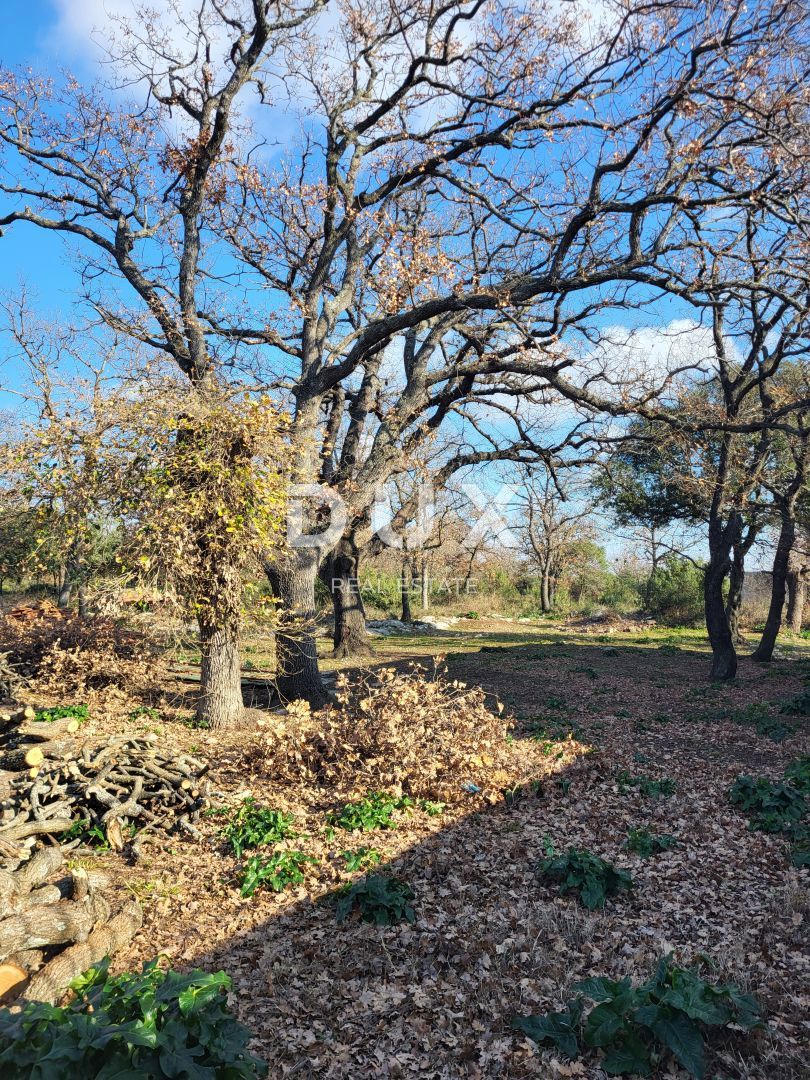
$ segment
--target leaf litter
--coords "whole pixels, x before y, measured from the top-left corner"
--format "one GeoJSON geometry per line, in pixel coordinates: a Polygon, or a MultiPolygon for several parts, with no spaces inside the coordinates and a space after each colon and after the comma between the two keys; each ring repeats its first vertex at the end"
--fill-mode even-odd
{"type": "MultiPolygon", "coordinates": [[[[650,656],[629,647],[607,658],[597,646],[577,647],[598,677],[564,670],[552,654],[529,661],[521,648],[502,649],[485,668],[471,656],[453,657],[453,678],[414,698],[420,679],[436,685],[436,675],[395,667],[342,686],[343,704],[324,716],[266,714],[261,732],[202,734],[168,722],[164,737],[180,751],[194,743],[211,758],[222,810],[233,811],[248,797],[292,817],[295,835],[279,844],[307,854],[303,882],[278,894],[260,888],[250,899],[239,896],[237,861],[221,839],[223,816],[207,819],[203,843],[149,851],[135,867],[123,868],[109,856],[98,856],[145,905],[145,929],[114,966],[131,967],[161,950],[179,967],[224,968],[234,980],[233,1005],[255,1034],[255,1049],[271,1062],[271,1075],[334,1077],[604,1077],[597,1055],[573,1062],[510,1029],[513,1017],[561,1009],[575,983],[592,976],[648,978],[661,954],[673,952],[682,965],[702,959],[717,982],[733,982],[759,998],[768,1020],[767,1031],[726,1035],[709,1043],[710,1076],[790,1080],[802,1075],[808,1047],[808,873],[791,866],[780,836],[749,831],[747,817],[728,802],[727,791],[740,772],[778,779],[790,762],[810,749],[805,720],[779,745],[728,718],[696,715],[695,700],[702,695],[705,655],[650,656]],[[334,891],[360,879],[365,871],[347,872],[346,850],[365,846],[381,854],[372,872],[393,875],[412,887],[416,922],[380,927],[353,917],[336,925],[334,891]],[[635,886],[592,913],[534,876],[539,861],[570,848],[585,849],[631,873],[635,886]],[[392,828],[356,835],[329,826],[328,814],[373,790],[404,798],[392,828]],[[632,828],[675,837],[679,844],[646,859],[625,846],[632,828]],[[620,773],[674,781],[674,794],[656,799],[616,779],[620,773]],[[538,705],[544,725],[553,714],[559,739],[537,739],[538,705]],[[419,804],[427,797],[445,802],[444,812],[429,814],[419,804]],[[508,696],[510,708],[500,716],[492,701],[508,696]],[[351,767],[341,765],[340,745],[350,747],[351,767]],[[460,685],[468,678],[481,684],[483,692],[460,685]],[[429,710],[439,713],[433,739],[429,710]]],[[[743,660],[739,679],[722,694],[722,705],[734,708],[796,694],[804,668],[796,662],[781,677],[743,660]]],[[[663,1059],[656,1076],[685,1076],[670,1059],[663,1059]]]]}

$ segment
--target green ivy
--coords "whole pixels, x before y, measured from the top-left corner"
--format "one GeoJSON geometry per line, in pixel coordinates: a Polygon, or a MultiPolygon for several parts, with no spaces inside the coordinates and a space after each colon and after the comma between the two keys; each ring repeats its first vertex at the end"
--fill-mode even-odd
{"type": "Polygon", "coordinates": [[[630,829],[627,840],[624,846],[642,857],[647,858],[678,846],[678,840],[669,834],[654,834],[643,828],[630,829]]]}
{"type": "Polygon", "coordinates": [[[289,886],[300,884],[304,879],[304,865],[317,863],[316,859],[299,851],[288,850],[274,853],[266,857],[257,854],[251,857],[241,870],[240,892],[243,897],[250,897],[263,885],[275,892],[280,892],[289,886]]]}
{"type": "Polygon", "coordinates": [[[267,1075],[267,1066],[247,1051],[250,1032],[233,1018],[226,1004],[226,993],[232,982],[224,972],[209,974],[198,970],[187,973],[159,970],[155,961],[145,964],[141,973],[127,973],[109,978],[107,960],[72,983],[77,997],[64,1008],[31,1001],[19,1013],[0,1008],[0,1074],[6,1080],[78,1080],[87,1076],[100,1080],[159,1080],[182,1077],[186,1080],[250,1080],[267,1075]]]}
{"type": "Polygon", "coordinates": [[[673,795],[677,789],[676,781],[668,777],[656,779],[643,775],[634,775],[625,770],[620,770],[615,777],[621,794],[627,794],[630,788],[636,788],[643,795],[655,800],[673,795]]]}
{"type": "Polygon", "coordinates": [[[35,717],[36,722],[51,722],[62,719],[77,719],[81,724],[89,719],[89,707],[85,704],[76,704],[65,706],[58,706],[36,710],[35,717]]]}
{"type": "Polygon", "coordinates": [[[353,911],[357,910],[363,921],[373,923],[379,926],[391,925],[404,920],[412,924],[415,920],[415,913],[411,903],[414,897],[414,892],[410,885],[395,877],[377,874],[367,876],[339,893],[336,908],[337,923],[342,923],[353,911]]]}
{"type": "Polygon", "coordinates": [[[585,1050],[596,1049],[602,1051],[601,1068],[609,1075],[651,1075],[658,1059],[668,1051],[695,1080],[702,1080],[706,1072],[704,1039],[706,1030],[734,1025],[749,1030],[763,1026],[759,1003],[734,985],[710,985],[696,971],[677,967],[669,955],[660,961],[652,978],[639,986],[633,986],[629,977],[616,982],[599,976],[574,985],[579,994],[561,1012],[514,1018],[513,1026],[540,1044],[551,1044],[572,1060],[585,1050]],[[596,1004],[587,1012],[585,998],[596,1004]]]}
{"type": "Polygon", "coordinates": [[[251,797],[247,797],[231,817],[221,834],[231,848],[236,857],[240,858],[245,850],[273,844],[293,834],[292,827],[294,819],[281,811],[261,806],[251,797]]]}
{"type": "Polygon", "coordinates": [[[564,854],[558,855],[551,854],[539,864],[536,874],[539,880],[557,883],[561,894],[575,893],[585,907],[591,910],[603,907],[607,897],[632,889],[633,881],[628,873],[588,851],[569,848],[564,854]]]}
{"type": "Polygon", "coordinates": [[[729,800],[750,815],[749,830],[783,835],[790,845],[790,859],[794,866],[801,867],[810,866],[810,827],[806,821],[810,791],[810,757],[804,756],[795,760],[785,769],[782,781],[774,782],[762,777],[755,779],[747,775],[739,776],[728,792],[729,800]]]}
{"type": "Polygon", "coordinates": [[[371,831],[378,828],[395,828],[394,813],[399,810],[410,808],[415,804],[409,797],[395,797],[384,792],[372,792],[363,799],[345,804],[341,810],[330,814],[328,820],[330,824],[348,831],[371,831]]]}
{"type": "Polygon", "coordinates": [[[346,870],[351,873],[377,865],[381,860],[381,856],[380,852],[373,848],[368,848],[362,847],[354,852],[346,850],[341,853],[346,862],[346,870]]]}

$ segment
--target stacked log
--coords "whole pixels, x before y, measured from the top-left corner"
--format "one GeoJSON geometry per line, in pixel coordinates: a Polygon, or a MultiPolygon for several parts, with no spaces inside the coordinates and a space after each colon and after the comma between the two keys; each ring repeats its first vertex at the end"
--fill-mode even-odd
{"type": "Polygon", "coordinates": [[[130,940],[141,924],[142,916],[137,904],[129,901],[113,914],[104,890],[110,886],[105,876],[76,867],[65,870],[63,853],[61,847],[49,847],[38,852],[14,873],[0,869],[0,1002],[5,1004],[22,996],[26,999],[54,1003],[63,995],[71,981],[84,971],[119,949],[130,940]]]}
{"type": "Polygon", "coordinates": [[[178,833],[199,837],[196,823],[206,803],[205,763],[189,755],[170,757],[158,751],[156,735],[144,737],[115,736],[104,739],[81,738],[78,721],[67,718],[38,724],[30,708],[0,715],[0,864],[12,869],[23,861],[38,839],[62,838],[63,847],[79,845],[88,835],[107,842],[115,851],[125,848],[136,859],[144,839],[153,834],[178,833]]]}

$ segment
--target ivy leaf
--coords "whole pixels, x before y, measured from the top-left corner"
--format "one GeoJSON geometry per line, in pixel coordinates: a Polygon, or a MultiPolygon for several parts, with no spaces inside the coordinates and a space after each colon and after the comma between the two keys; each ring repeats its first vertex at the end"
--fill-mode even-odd
{"type": "Polygon", "coordinates": [[[637,1010],[634,1019],[649,1028],[653,1033],[672,1053],[681,1065],[697,1080],[702,1080],[705,1074],[705,1061],[703,1037],[697,1025],[684,1013],[667,1008],[651,1005],[637,1010]]]}
{"type": "Polygon", "coordinates": [[[514,1018],[512,1024],[515,1029],[521,1031],[538,1044],[550,1042],[570,1059],[577,1058],[579,1051],[579,1028],[582,1012],[582,1003],[578,998],[569,1004],[567,1009],[561,1012],[553,1012],[544,1016],[540,1015],[514,1018]]]}
{"type": "Polygon", "coordinates": [[[632,1032],[628,1032],[623,1039],[621,1045],[612,1049],[607,1053],[602,1062],[602,1067],[608,1075],[633,1075],[650,1076],[652,1069],[649,1050],[638,1036],[632,1032]]]}

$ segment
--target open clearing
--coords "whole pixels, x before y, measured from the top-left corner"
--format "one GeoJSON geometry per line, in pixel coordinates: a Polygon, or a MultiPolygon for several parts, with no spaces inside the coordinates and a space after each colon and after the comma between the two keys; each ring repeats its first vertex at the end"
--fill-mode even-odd
{"type": "Polygon", "coordinates": [[[396,828],[360,833],[328,828],[327,815],[345,802],[346,793],[274,778],[255,731],[215,735],[187,727],[167,711],[160,722],[111,717],[91,722],[89,734],[102,728],[157,730],[168,745],[211,755],[217,806],[230,807],[248,795],[294,815],[297,847],[315,858],[299,888],[242,898],[235,883],[236,863],[220,839],[221,817],[206,818],[204,842],[148,851],[134,868],[109,853],[87,856],[144,903],[144,929],[113,964],[123,971],[163,951],[177,967],[224,968],[234,979],[234,1003],[276,1076],[410,1076],[445,1077],[604,1076],[599,1068],[544,1051],[509,1029],[513,1017],[559,1008],[570,996],[570,985],[589,975],[648,977],[661,953],[674,950],[682,963],[704,959],[714,980],[733,980],[759,996],[770,1020],[767,1032],[712,1043],[709,1075],[780,1080],[805,1075],[808,987],[806,872],[791,868],[783,839],[747,829],[747,817],[728,802],[727,789],[741,772],[778,779],[789,762],[810,750],[805,719],[780,717],[792,729],[780,743],[756,732],[752,707],[785,702],[801,692],[810,652],[796,644],[768,667],[745,661],[733,686],[708,685],[701,635],[685,631],[585,634],[548,626],[489,622],[425,638],[389,638],[377,644],[379,664],[446,654],[450,677],[477,684],[504,702],[514,721],[506,757],[479,793],[460,791],[442,813],[431,816],[416,807],[396,814],[396,828]],[[328,893],[351,879],[342,851],[378,850],[381,868],[407,880],[415,891],[416,924],[380,928],[353,920],[338,926],[328,893]],[[636,886],[593,913],[534,879],[539,858],[572,846],[589,849],[631,872],[636,886]],[[635,827],[675,836],[679,845],[645,860],[623,847],[635,827]],[[675,793],[652,798],[626,776],[674,780],[675,793]]]}

